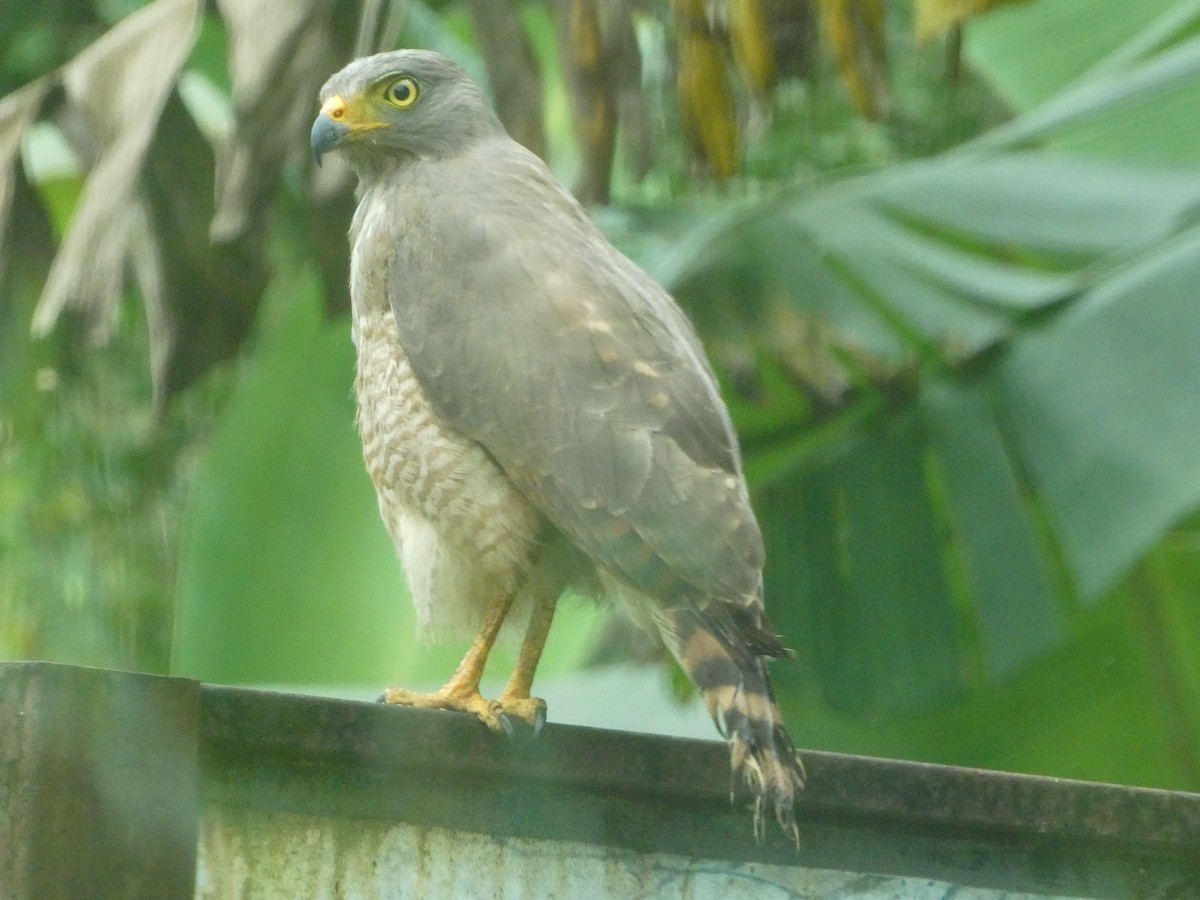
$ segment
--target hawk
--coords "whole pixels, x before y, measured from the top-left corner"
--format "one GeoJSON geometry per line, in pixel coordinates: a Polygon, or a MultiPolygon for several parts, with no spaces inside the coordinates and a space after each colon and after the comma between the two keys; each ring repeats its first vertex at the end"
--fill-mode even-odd
{"type": "Polygon", "coordinates": [[[763,545],[744,479],[736,437],[712,369],[691,324],[666,291],[609,243],[542,161],[511,138],[476,84],[457,65],[433,51],[401,50],[355,60],[325,83],[310,140],[316,158],[338,149],[359,177],[359,203],[350,228],[352,336],[357,352],[357,422],[383,520],[398,550],[422,627],[475,622],[478,635],[448,683],[432,695],[391,688],[386,703],[467,711],[496,731],[510,730],[513,719],[541,728],[546,705],[530,691],[558,598],[567,589],[618,599],[640,623],[657,632],[696,686],[730,747],[732,768],[755,796],[755,833],[761,835],[765,809],[795,838],[794,798],[804,772],[773,696],[766,662],[788,654],[766,617],[762,589],[763,545]],[[485,699],[478,688],[486,659],[505,619],[519,612],[529,618],[516,669],[497,699],[485,699]]]}

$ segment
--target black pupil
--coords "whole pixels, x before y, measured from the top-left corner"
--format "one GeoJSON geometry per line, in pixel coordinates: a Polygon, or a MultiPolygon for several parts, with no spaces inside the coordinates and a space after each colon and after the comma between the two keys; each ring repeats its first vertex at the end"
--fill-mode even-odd
{"type": "Polygon", "coordinates": [[[396,101],[402,103],[406,103],[411,99],[412,93],[412,86],[406,80],[397,84],[393,88],[393,96],[396,101]]]}

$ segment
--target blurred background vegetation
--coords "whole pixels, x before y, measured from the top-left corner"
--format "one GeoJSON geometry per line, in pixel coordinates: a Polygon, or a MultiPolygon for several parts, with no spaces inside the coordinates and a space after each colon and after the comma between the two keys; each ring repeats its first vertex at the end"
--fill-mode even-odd
{"type": "MultiPolygon", "coordinates": [[[[36,658],[318,690],[438,683],[463,650],[461,639],[421,645],[353,432],[345,234],[354,201],[345,171],[313,168],[306,146],[318,85],[352,55],[397,46],[429,46],[451,55],[487,85],[513,134],[546,157],[619,245],[672,289],[700,327],[734,413],[768,546],[768,607],[799,661],[776,666],[780,698],[801,746],[1200,790],[1200,116],[1200,3],[1189,0],[954,0],[474,0],[462,2],[287,0],[58,0],[0,8],[0,659],[36,658]]],[[[573,604],[556,621],[542,676],[601,686],[551,706],[551,719],[603,722],[602,709],[635,705],[612,664],[647,664],[654,684],[682,684],[661,656],[605,610],[573,604]]],[[[664,707],[634,725],[674,729],[664,707]]]]}

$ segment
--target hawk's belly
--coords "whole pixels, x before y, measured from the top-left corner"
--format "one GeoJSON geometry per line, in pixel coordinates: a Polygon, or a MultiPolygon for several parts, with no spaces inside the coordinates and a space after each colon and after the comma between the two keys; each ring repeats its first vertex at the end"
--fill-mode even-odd
{"type": "Polygon", "coordinates": [[[393,316],[389,310],[355,313],[357,419],[367,467],[377,491],[381,515],[398,549],[422,628],[467,627],[475,624],[482,609],[500,592],[511,592],[528,569],[542,519],[480,446],[440,420],[414,376],[398,340],[393,316]]]}

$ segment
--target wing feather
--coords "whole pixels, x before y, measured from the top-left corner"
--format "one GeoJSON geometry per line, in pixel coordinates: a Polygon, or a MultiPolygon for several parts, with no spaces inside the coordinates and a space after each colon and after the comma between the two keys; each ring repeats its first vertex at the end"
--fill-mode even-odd
{"type": "Polygon", "coordinates": [[[394,205],[396,247],[388,274],[389,296],[404,351],[435,408],[447,421],[484,446],[530,501],[596,561],[632,587],[663,602],[760,602],[762,543],[741,475],[736,439],[713,375],[690,324],[662,288],[609,244],[538,159],[507,139],[493,141],[448,160],[423,162],[377,201],[394,205]]]}

